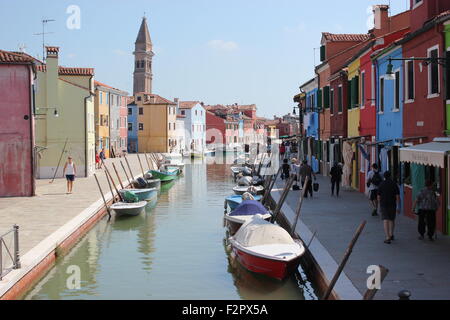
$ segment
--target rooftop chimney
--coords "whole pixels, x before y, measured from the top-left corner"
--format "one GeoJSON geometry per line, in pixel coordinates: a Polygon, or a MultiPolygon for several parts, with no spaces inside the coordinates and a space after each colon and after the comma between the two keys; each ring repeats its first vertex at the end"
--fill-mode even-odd
{"type": "Polygon", "coordinates": [[[380,36],[382,35],[390,32],[389,6],[387,5],[374,5],[373,7],[374,19],[374,32],[375,36],[380,36]]]}

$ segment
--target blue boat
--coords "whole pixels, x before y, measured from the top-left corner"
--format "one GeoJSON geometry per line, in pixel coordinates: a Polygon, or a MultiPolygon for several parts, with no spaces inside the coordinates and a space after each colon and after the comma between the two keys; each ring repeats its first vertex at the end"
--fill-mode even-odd
{"type": "Polygon", "coordinates": [[[262,216],[260,217],[268,222],[272,217],[271,212],[266,209],[259,201],[253,200],[244,200],[237,208],[230,213],[226,213],[224,218],[227,226],[231,235],[235,234],[243,224],[253,219],[254,216],[258,214],[262,216]]]}
{"type": "MultiPolygon", "coordinates": [[[[231,196],[230,196],[225,199],[227,204],[233,212],[242,202],[243,201],[242,196],[243,195],[233,195],[231,196]]],[[[254,196],[254,198],[256,201],[260,201],[262,200],[262,196],[260,195],[256,195],[258,196],[254,196]]]]}

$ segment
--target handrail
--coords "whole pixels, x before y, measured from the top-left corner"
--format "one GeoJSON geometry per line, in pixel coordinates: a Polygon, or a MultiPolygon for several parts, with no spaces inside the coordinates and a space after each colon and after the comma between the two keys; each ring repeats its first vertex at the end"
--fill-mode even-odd
{"type": "Polygon", "coordinates": [[[3,277],[10,272],[15,269],[19,269],[21,267],[20,263],[19,248],[19,228],[16,224],[10,230],[0,236],[0,282],[3,277]],[[8,255],[11,260],[12,264],[12,268],[3,269],[3,247],[5,248],[8,255]],[[11,233],[13,233],[13,248],[9,248],[4,239],[4,238],[11,233]]]}

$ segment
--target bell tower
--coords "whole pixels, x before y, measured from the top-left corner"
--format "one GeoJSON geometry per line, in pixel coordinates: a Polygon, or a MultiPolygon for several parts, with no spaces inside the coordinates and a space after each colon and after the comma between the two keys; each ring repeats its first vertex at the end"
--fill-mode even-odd
{"type": "Polygon", "coordinates": [[[147,20],[144,15],[135,44],[135,49],[134,53],[135,58],[134,73],[134,77],[133,94],[140,92],[152,93],[152,81],[153,77],[152,70],[152,59],[154,55],[152,48],[152,44],[150,35],[147,24],[147,20]]]}

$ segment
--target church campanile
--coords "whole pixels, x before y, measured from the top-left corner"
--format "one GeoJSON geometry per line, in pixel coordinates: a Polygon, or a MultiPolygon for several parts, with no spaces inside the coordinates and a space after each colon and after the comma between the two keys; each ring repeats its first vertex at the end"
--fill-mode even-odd
{"type": "Polygon", "coordinates": [[[147,24],[147,20],[144,16],[135,44],[135,52],[133,53],[135,57],[134,76],[133,94],[140,92],[152,93],[152,80],[153,76],[152,71],[152,59],[154,55],[152,48],[152,44],[147,24]]]}

